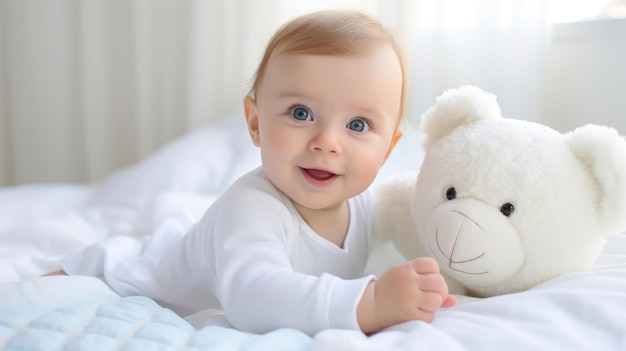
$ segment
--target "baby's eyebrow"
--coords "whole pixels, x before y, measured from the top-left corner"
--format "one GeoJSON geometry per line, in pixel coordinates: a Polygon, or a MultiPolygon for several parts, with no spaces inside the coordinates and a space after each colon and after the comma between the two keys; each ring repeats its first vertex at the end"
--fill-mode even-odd
{"type": "Polygon", "coordinates": [[[378,118],[382,118],[384,117],[384,113],[382,113],[376,109],[366,106],[355,106],[356,110],[365,112],[365,115],[369,117],[378,118]]]}
{"type": "Polygon", "coordinates": [[[306,95],[306,94],[295,92],[284,92],[277,96],[280,98],[311,98],[311,97],[306,95]]]}

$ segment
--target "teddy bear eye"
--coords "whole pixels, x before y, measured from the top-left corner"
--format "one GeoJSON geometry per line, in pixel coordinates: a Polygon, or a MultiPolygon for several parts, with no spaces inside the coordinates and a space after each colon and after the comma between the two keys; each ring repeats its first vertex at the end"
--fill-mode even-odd
{"type": "Polygon", "coordinates": [[[452,200],[456,198],[456,191],[454,187],[451,187],[447,189],[446,193],[446,197],[448,200],[452,200]]]}
{"type": "Polygon", "coordinates": [[[500,211],[503,215],[508,217],[513,213],[515,208],[514,207],[511,203],[506,203],[501,206],[500,211]]]}

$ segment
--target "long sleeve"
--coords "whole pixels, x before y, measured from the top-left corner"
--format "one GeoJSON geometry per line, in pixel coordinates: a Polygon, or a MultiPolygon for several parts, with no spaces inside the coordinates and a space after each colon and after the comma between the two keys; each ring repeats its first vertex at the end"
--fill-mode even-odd
{"type": "Polygon", "coordinates": [[[103,275],[106,282],[121,295],[138,294],[147,296],[185,316],[209,308],[222,308],[231,325],[241,330],[260,333],[283,327],[299,329],[311,335],[328,328],[358,329],[356,308],[367,285],[375,277],[363,275],[368,250],[369,222],[367,202],[353,200],[350,204],[350,228],[344,248],[340,248],[315,234],[299,215],[289,200],[275,189],[259,168],[240,179],[213,204],[198,223],[192,224],[178,220],[165,221],[153,235],[130,246],[125,241],[109,242],[89,249],[72,265],[88,267],[90,271],[103,275]],[[98,258],[89,259],[89,252],[99,252],[98,258]]]}
{"type": "Polygon", "coordinates": [[[253,332],[263,332],[282,327],[293,327],[311,334],[326,328],[340,328],[359,329],[356,319],[356,307],[368,283],[372,280],[372,276],[360,277],[363,267],[361,259],[350,264],[347,251],[319,240],[301,242],[314,235],[286,200],[273,187],[260,179],[258,184],[251,186],[264,191],[248,191],[229,196],[195,228],[195,237],[201,239],[192,246],[210,248],[202,255],[208,258],[209,267],[214,261],[214,266],[208,270],[215,272],[214,292],[221,304],[230,323],[237,328],[253,332]],[[336,275],[343,263],[351,266],[352,272],[347,279],[336,275]],[[204,232],[212,232],[212,235],[200,235],[204,232]]]}

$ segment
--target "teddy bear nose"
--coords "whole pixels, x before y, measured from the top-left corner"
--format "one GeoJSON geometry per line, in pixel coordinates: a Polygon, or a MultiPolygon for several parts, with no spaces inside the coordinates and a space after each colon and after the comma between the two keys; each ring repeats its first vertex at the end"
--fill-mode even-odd
{"type": "MultiPolygon", "coordinates": [[[[465,202],[458,207],[451,209],[445,221],[441,221],[439,225],[436,229],[436,237],[437,247],[447,259],[450,267],[454,269],[455,265],[464,264],[481,258],[485,254],[477,238],[483,234],[484,228],[474,217],[481,218],[480,213],[476,213],[476,202],[465,202]]],[[[472,274],[484,274],[489,272],[487,270],[482,272],[475,272],[472,274]]]]}
{"type": "Polygon", "coordinates": [[[452,210],[452,213],[454,213],[462,217],[461,220],[466,220],[470,222],[475,225],[475,226],[481,230],[484,228],[470,216],[472,211],[471,211],[474,206],[474,203],[471,203],[468,209],[456,209],[452,210]],[[464,210],[468,212],[470,214],[466,214],[465,215],[464,210]]]}

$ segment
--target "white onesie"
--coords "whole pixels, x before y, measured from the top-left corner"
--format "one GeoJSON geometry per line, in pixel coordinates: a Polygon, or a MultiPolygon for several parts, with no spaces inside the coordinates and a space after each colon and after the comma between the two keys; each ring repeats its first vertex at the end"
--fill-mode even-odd
{"type": "Polygon", "coordinates": [[[117,250],[115,242],[98,244],[64,260],[62,266],[68,274],[102,275],[108,284],[121,295],[145,295],[183,315],[187,315],[209,308],[223,309],[229,323],[239,330],[261,333],[282,327],[296,328],[312,335],[321,330],[329,328],[359,329],[356,316],[356,308],[367,285],[374,277],[363,273],[371,243],[371,216],[372,194],[367,191],[349,200],[350,218],[349,229],[342,249],[316,234],[296,211],[291,202],[269,182],[261,167],[239,178],[211,207],[201,219],[184,236],[165,225],[157,231],[132,255],[118,253],[129,250],[128,241],[118,238],[117,250]],[[94,267],[95,261],[102,267],[94,267]]]}

